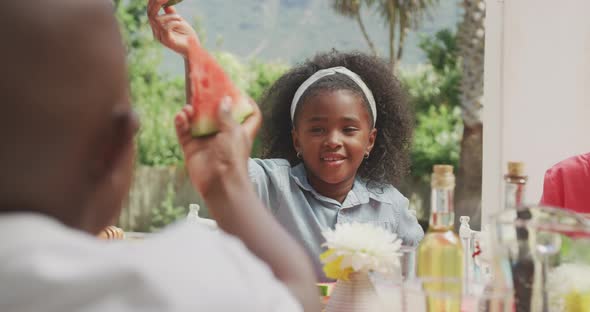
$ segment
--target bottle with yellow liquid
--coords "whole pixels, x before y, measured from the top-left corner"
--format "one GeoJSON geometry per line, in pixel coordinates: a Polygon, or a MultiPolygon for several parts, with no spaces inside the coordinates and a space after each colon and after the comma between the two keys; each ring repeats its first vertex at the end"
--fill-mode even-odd
{"type": "Polygon", "coordinates": [[[454,199],[455,177],[453,173],[453,167],[449,165],[435,165],[433,171],[431,182],[432,191],[431,196],[431,209],[428,232],[418,247],[417,254],[418,261],[417,268],[417,275],[422,281],[424,290],[427,295],[427,312],[460,312],[461,308],[463,269],[463,249],[458,235],[453,232],[454,220],[454,199]]]}

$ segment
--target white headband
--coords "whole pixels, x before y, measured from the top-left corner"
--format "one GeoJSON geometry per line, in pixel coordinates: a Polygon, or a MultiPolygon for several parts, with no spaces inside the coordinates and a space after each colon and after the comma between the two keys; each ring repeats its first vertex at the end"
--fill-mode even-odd
{"type": "Polygon", "coordinates": [[[338,73],[344,74],[356,83],[360,87],[364,94],[367,100],[371,110],[373,118],[373,125],[375,125],[377,116],[376,105],[373,95],[371,91],[363,81],[360,76],[355,73],[344,67],[339,66],[320,70],[315,73],[302,83],[296,92],[293,98],[290,111],[291,119],[293,121],[295,116],[295,112],[299,101],[301,97],[308,88],[314,83],[320,79],[324,77],[338,73]]]}

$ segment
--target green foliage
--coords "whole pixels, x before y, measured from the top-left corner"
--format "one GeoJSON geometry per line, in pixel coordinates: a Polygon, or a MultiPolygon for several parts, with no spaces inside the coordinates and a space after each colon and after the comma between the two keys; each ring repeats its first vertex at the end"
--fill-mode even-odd
{"type": "Polygon", "coordinates": [[[184,93],[183,78],[172,78],[162,74],[159,69],[162,60],[161,49],[153,37],[147,21],[146,12],[146,1],[131,0],[118,3],[116,12],[127,49],[128,74],[131,91],[131,98],[134,108],[138,112],[141,122],[141,127],[136,140],[137,152],[137,163],[150,166],[161,166],[175,164],[181,160],[181,152],[175,136],[173,120],[174,115],[182,106],[184,102],[184,93]]]}
{"type": "Polygon", "coordinates": [[[265,63],[254,60],[249,65],[250,71],[253,75],[252,79],[251,79],[246,91],[250,97],[256,101],[260,100],[263,93],[282,75],[288,70],[288,66],[278,63],[265,63]]]}
{"type": "MultiPolygon", "coordinates": [[[[289,67],[278,63],[263,63],[255,60],[245,64],[232,54],[225,52],[216,52],[214,55],[216,59],[236,85],[241,90],[255,101],[259,101],[264,91],[270,87],[289,67]]],[[[258,137],[254,142],[251,155],[255,158],[261,154],[262,147],[258,137]]]]}
{"type": "Polygon", "coordinates": [[[458,164],[460,148],[459,142],[461,138],[463,126],[461,121],[460,110],[458,107],[450,108],[447,106],[436,106],[432,105],[427,112],[422,112],[417,115],[417,125],[411,154],[412,160],[412,173],[414,177],[422,179],[428,180],[434,164],[450,164],[456,167],[458,164]]]}
{"type": "Polygon", "coordinates": [[[158,230],[185,217],[188,211],[184,207],[174,206],[175,193],[173,184],[169,182],[168,186],[166,196],[159,207],[152,210],[152,216],[150,228],[150,231],[153,232],[158,230]]]}
{"type": "Polygon", "coordinates": [[[431,37],[423,36],[420,41],[419,46],[422,51],[426,54],[429,62],[438,73],[444,73],[448,70],[452,70],[458,67],[458,57],[459,53],[457,43],[456,36],[450,29],[443,29],[431,37]]]}
{"type": "Polygon", "coordinates": [[[214,53],[215,58],[239,89],[246,93],[250,97],[256,101],[258,101],[265,90],[273,84],[289,67],[279,63],[265,63],[255,60],[248,63],[242,63],[234,54],[219,51],[214,53]]]}
{"type": "Polygon", "coordinates": [[[427,56],[429,63],[414,70],[402,72],[400,77],[409,95],[409,99],[416,112],[416,124],[414,140],[411,153],[412,157],[412,174],[414,178],[427,180],[434,164],[443,163],[457,166],[460,152],[460,142],[463,127],[460,114],[459,86],[461,78],[461,70],[456,43],[455,34],[448,30],[441,30],[432,37],[423,37],[420,46],[427,56]]]}
{"type": "Polygon", "coordinates": [[[422,37],[419,46],[427,56],[428,64],[422,66],[411,72],[402,73],[402,78],[410,95],[410,101],[417,112],[424,112],[428,111],[431,105],[447,105],[453,107],[460,106],[460,90],[459,88],[462,74],[456,42],[455,34],[448,30],[443,30],[438,32],[432,37],[422,37]]]}
{"type": "Polygon", "coordinates": [[[247,66],[242,63],[236,56],[228,52],[220,51],[215,51],[213,55],[226,74],[230,77],[232,81],[240,90],[244,91],[247,89],[250,79],[248,73],[249,70],[247,66]]]}
{"type": "MultiPolygon", "coordinates": [[[[260,100],[263,94],[288,68],[286,65],[280,64],[264,63],[256,61],[252,61],[249,65],[251,75],[251,79],[246,91],[249,96],[257,102],[260,100]]],[[[262,148],[260,140],[256,138],[253,144],[252,153],[252,157],[259,157],[262,152],[262,148]]]]}
{"type": "MultiPolygon", "coordinates": [[[[174,127],[174,116],[186,102],[183,77],[171,77],[162,73],[160,67],[162,60],[162,48],[158,42],[154,40],[146,16],[146,0],[130,0],[128,1],[115,1],[116,13],[127,49],[127,57],[131,97],[134,107],[139,114],[142,126],[136,140],[137,148],[137,164],[152,166],[163,166],[174,165],[182,162],[182,154],[176,138],[174,127]]],[[[287,69],[286,65],[276,64],[268,64],[255,61],[245,63],[241,61],[234,55],[226,52],[219,51],[212,54],[239,88],[255,100],[259,99],[263,91],[287,69]]],[[[196,30],[202,42],[206,41],[206,35],[203,29],[199,18],[195,18],[194,22],[196,30]]],[[[253,153],[256,156],[260,148],[257,140],[253,153]]]]}
{"type": "Polygon", "coordinates": [[[135,94],[140,96],[134,102],[142,123],[140,131],[137,137],[137,155],[139,164],[151,166],[160,166],[173,165],[178,163],[182,160],[182,156],[179,145],[176,138],[173,121],[175,115],[181,108],[184,102],[183,80],[171,80],[165,83],[155,83],[150,85],[142,83],[136,84],[131,84],[135,94]],[[160,88],[160,84],[165,86],[160,88]]]}

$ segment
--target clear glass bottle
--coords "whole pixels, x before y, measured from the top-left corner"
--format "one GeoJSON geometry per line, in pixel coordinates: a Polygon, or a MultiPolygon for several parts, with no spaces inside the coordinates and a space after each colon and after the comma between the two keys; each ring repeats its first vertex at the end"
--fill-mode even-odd
{"type": "Polygon", "coordinates": [[[199,217],[200,206],[197,204],[190,204],[189,207],[189,211],[186,218],[186,222],[193,224],[197,225],[195,224],[203,225],[208,228],[212,230],[217,230],[217,223],[213,220],[199,217]]]}
{"type": "MultiPolygon", "coordinates": [[[[518,254],[512,264],[512,272],[513,284],[515,295],[515,312],[530,312],[534,277],[535,271],[535,265],[529,245],[529,232],[526,227],[519,227],[516,231],[518,246],[518,254]]],[[[505,176],[505,210],[516,210],[517,219],[526,220],[531,220],[530,210],[524,208],[524,204],[526,192],[526,185],[528,177],[525,174],[524,163],[520,162],[508,162],[508,172],[505,176]]]]}
{"type": "Polygon", "coordinates": [[[526,185],[528,178],[524,172],[524,163],[520,162],[508,162],[507,166],[508,170],[507,174],[504,175],[505,185],[505,209],[514,209],[524,206],[526,192],[526,185]]]}
{"type": "Polygon", "coordinates": [[[417,275],[422,281],[427,297],[427,312],[434,312],[441,311],[448,312],[459,312],[461,307],[463,268],[463,251],[460,240],[457,234],[453,232],[454,224],[454,199],[455,177],[453,173],[453,167],[449,165],[435,165],[433,171],[431,182],[431,208],[428,232],[418,247],[417,255],[418,259],[417,275]],[[435,296],[428,296],[435,293],[440,294],[435,296]],[[446,296],[440,296],[441,292],[446,296]]]}

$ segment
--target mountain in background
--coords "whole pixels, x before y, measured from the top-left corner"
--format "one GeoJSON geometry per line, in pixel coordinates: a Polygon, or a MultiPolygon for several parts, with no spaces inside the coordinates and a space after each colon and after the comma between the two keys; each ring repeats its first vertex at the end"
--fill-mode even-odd
{"type": "MultiPolygon", "coordinates": [[[[206,34],[206,48],[213,50],[217,49],[227,51],[244,60],[254,58],[269,62],[279,62],[291,64],[298,63],[320,51],[327,51],[333,48],[343,51],[354,50],[370,52],[355,20],[335,14],[330,5],[330,0],[186,0],[177,6],[178,12],[188,20],[198,19],[202,28],[206,34]]],[[[462,15],[462,10],[459,5],[459,0],[440,0],[438,5],[434,6],[420,28],[409,33],[404,48],[404,55],[401,66],[407,67],[422,63],[426,58],[417,46],[421,34],[433,34],[439,30],[446,28],[455,29],[462,15]]],[[[388,31],[378,12],[365,12],[363,19],[370,35],[382,56],[388,55],[388,31]]],[[[183,75],[182,62],[178,56],[166,51],[163,66],[167,72],[183,75]]]]}

